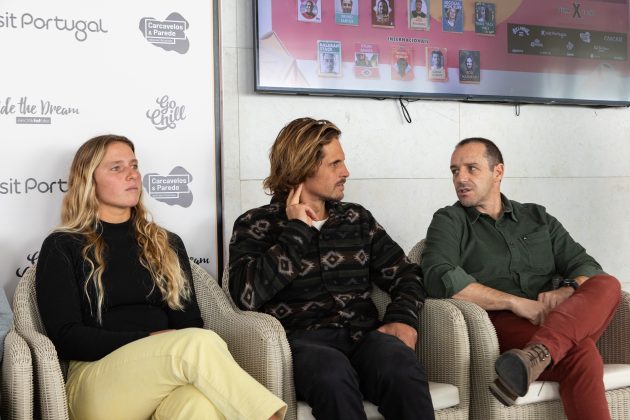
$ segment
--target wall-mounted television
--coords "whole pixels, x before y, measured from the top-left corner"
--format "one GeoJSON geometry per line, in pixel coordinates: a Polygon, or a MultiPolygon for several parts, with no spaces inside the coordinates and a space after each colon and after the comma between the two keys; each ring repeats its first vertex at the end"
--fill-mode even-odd
{"type": "Polygon", "coordinates": [[[630,65],[628,60],[629,0],[254,0],[254,21],[256,91],[270,93],[489,101],[624,106],[630,105],[630,65]]]}

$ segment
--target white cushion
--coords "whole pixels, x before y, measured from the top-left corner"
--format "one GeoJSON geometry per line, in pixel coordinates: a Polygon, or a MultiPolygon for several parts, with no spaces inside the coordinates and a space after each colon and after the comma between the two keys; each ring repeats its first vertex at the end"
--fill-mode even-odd
{"type": "MultiPolygon", "coordinates": [[[[434,409],[437,410],[455,406],[459,404],[459,392],[457,387],[450,384],[446,384],[429,382],[429,389],[433,403],[434,409]]],[[[298,420],[315,420],[311,413],[311,409],[309,405],[302,401],[298,401],[297,412],[297,416],[298,420]]],[[[364,401],[364,407],[366,414],[368,420],[382,420],[383,418],[375,405],[367,401],[364,401]]]]}
{"type": "MultiPolygon", "coordinates": [[[[515,405],[523,405],[533,403],[560,399],[559,387],[559,383],[555,382],[550,382],[536,381],[530,385],[528,393],[523,397],[517,398],[515,405]]],[[[604,386],[606,391],[623,388],[630,386],[630,365],[626,364],[606,364],[604,367],[604,386]]]]}
{"type": "Polygon", "coordinates": [[[459,391],[457,387],[451,384],[437,383],[429,382],[429,389],[433,404],[434,410],[438,410],[456,406],[460,404],[459,395],[459,391]]]}

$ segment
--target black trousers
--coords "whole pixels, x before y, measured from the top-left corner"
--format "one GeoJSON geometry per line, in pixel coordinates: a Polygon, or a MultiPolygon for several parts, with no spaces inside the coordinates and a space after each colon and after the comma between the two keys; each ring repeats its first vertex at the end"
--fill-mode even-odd
{"type": "Polygon", "coordinates": [[[313,416],[319,420],[366,420],[366,415],[363,408],[363,399],[367,400],[377,405],[380,413],[388,420],[434,420],[434,412],[425,371],[417,359],[416,353],[396,337],[376,331],[369,332],[358,342],[352,341],[347,329],[322,329],[309,331],[298,331],[287,335],[293,356],[294,380],[298,399],[305,401],[311,406],[313,416]]]}

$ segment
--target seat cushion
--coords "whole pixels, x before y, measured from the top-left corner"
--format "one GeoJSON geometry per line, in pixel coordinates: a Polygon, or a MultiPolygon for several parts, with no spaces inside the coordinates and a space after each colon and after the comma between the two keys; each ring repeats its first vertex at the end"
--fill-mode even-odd
{"type": "MultiPolygon", "coordinates": [[[[438,410],[455,406],[459,404],[459,391],[455,385],[429,382],[429,388],[435,411],[438,410]]],[[[298,401],[297,414],[298,420],[310,420],[314,419],[311,413],[311,409],[309,405],[302,401],[298,401]]],[[[364,401],[364,406],[366,414],[368,420],[382,420],[383,418],[375,405],[367,401],[364,401]]]]}
{"type": "MultiPolygon", "coordinates": [[[[528,393],[523,397],[518,398],[515,403],[517,405],[523,405],[537,402],[541,402],[560,399],[559,386],[558,382],[550,382],[536,381],[530,385],[528,393]]],[[[606,364],[604,367],[604,385],[606,391],[628,387],[630,387],[630,365],[626,364],[606,364]]]]}
{"type": "Polygon", "coordinates": [[[433,402],[434,410],[438,410],[453,407],[459,405],[459,391],[457,387],[451,384],[429,382],[430,394],[433,402]]]}

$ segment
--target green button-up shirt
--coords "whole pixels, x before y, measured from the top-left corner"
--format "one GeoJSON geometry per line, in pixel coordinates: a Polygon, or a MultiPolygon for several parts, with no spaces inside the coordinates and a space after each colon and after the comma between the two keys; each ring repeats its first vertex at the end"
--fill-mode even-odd
{"type": "Polygon", "coordinates": [[[426,246],[422,259],[426,290],[430,296],[444,298],[450,297],[474,282],[511,294],[536,300],[538,293],[552,289],[551,278],[557,274],[570,278],[582,275],[587,277],[604,273],[600,265],[586,253],[584,248],[574,241],[558,220],[547,213],[544,207],[536,204],[523,204],[509,200],[502,195],[504,208],[499,218],[495,220],[471,207],[466,208],[459,203],[441,209],[436,212],[427,233],[426,246]]]}

